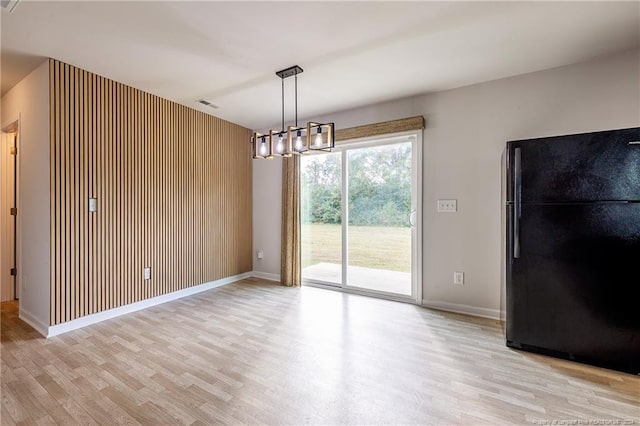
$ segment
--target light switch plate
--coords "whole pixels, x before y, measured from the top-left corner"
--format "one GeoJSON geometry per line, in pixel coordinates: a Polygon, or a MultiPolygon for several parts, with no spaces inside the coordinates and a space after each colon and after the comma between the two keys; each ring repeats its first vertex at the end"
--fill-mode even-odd
{"type": "Polygon", "coordinates": [[[454,272],[454,281],[453,279],[454,284],[459,285],[464,285],[464,272],[454,272]]]}
{"type": "Polygon", "coordinates": [[[95,198],[89,198],[89,212],[96,212],[97,210],[97,199],[95,198]]]}
{"type": "Polygon", "coordinates": [[[146,280],[150,280],[151,278],[151,268],[149,267],[145,267],[144,270],[144,279],[146,280]]]}
{"type": "Polygon", "coordinates": [[[437,212],[457,212],[457,200],[455,199],[440,199],[442,200],[437,200],[437,212]]]}

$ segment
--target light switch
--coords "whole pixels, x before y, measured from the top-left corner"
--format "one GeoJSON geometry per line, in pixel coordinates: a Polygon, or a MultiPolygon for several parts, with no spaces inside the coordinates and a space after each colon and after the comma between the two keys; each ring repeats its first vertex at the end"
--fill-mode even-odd
{"type": "Polygon", "coordinates": [[[454,272],[454,284],[459,285],[464,285],[464,272],[454,272]]]}
{"type": "Polygon", "coordinates": [[[437,212],[456,212],[457,210],[457,200],[455,199],[443,199],[441,200],[437,200],[437,212]]]}
{"type": "Polygon", "coordinates": [[[97,210],[97,199],[95,198],[89,198],[89,212],[96,212],[97,210]]]}
{"type": "Polygon", "coordinates": [[[144,279],[146,280],[150,280],[151,278],[151,268],[149,267],[145,267],[144,270],[144,279]]]}

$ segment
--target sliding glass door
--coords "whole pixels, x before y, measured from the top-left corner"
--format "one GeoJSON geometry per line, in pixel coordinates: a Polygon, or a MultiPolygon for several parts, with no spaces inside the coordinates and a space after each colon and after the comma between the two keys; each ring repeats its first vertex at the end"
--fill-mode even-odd
{"type": "Polygon", "coordinates": [[[342,145],[331,153],[322,153],[303,157],[301,165],[302,217],[302,279],[307,284],[336,286],[352,291],[418,302],[417,280],[418,196],[419,134],[411,134],[388,138],[342,145]]]}

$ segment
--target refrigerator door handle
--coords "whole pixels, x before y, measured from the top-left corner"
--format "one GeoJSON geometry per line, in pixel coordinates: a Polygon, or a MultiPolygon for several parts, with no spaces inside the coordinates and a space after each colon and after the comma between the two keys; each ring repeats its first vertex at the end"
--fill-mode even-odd
{"type": "Polygon", "coordinates": [[[521,148],[515,148],[514,157],[514,166],[513,170],[514,174],[514,203],[513,226],[513,258],[520,258],[520,229],[519,225],[521,212],[521,148]]]}

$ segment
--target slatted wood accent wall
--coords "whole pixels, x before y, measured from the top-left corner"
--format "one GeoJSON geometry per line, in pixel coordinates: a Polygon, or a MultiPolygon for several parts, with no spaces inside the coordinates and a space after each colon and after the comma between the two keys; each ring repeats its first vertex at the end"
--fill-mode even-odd
{"type": "Polygon", "coordinates": [[[250,150],[250,130],[55,60],[50,60],[51,150],[51,326],[87,315],[252,270],[252,172],[250,150]],[[97,212],[89,213],[89,197],[97,198],[97,212]],[[143,269],[151,266],[151,280],[144,280],[143,269]]]}

